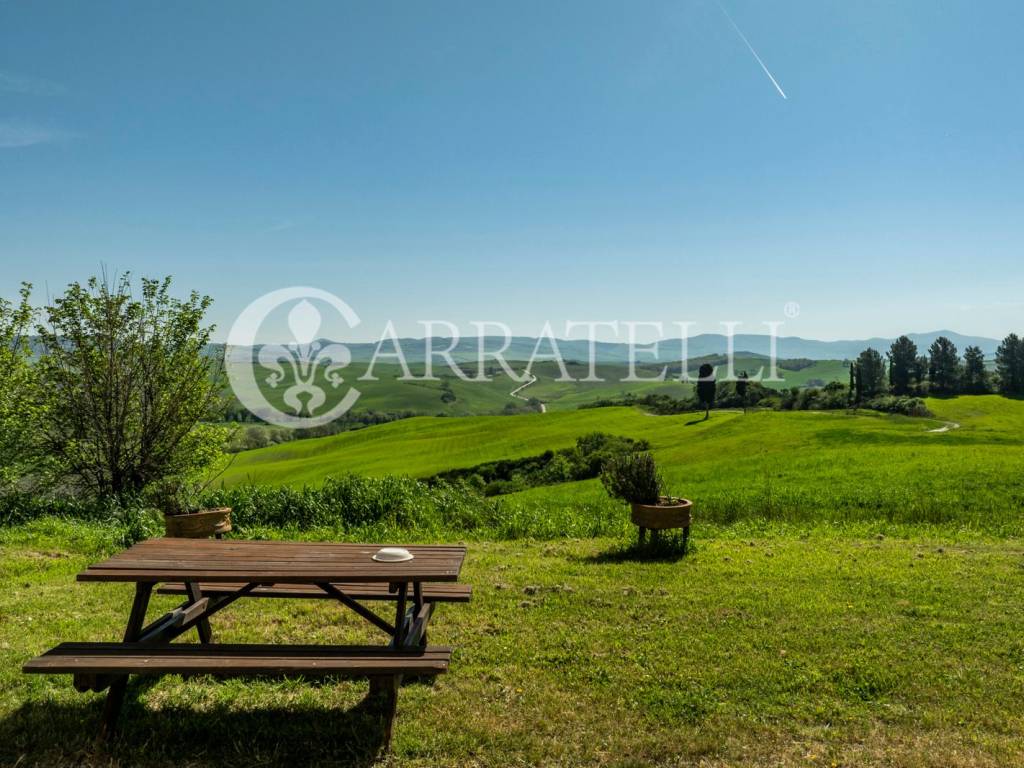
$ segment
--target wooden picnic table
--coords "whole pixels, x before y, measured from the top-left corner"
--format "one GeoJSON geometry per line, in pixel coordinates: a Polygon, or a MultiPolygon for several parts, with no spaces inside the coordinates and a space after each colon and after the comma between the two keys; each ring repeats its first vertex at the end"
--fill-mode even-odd
{"type": "Polygon", "coordinates": [[[112,734],[124,698],[129,674],[320,675],[370,678],[372,694],[382,695],[386,717],[385,744],[389,742],[401,675],[432,675],[447,671],[452,649],[426,645],[427,627],[436,602],[467,602],[472,591],[468,585],[456,584],[466,552],[462,546],[407,546],[414,558],[403,562],[378,562],[372,558],[381,546],[343,543],[160,538],[144,541],[77,575],[81,582],[134,582],[135,594],[122,643],[64,643],[25,664],[25,673],[72,673],[78,690],[108,690],[101,733],[112,734]],[[382,646],[214,644],[210,618],[242,597],[300,599],[335,599],[387,634],[391,642],[382,646]],[[146,625],[145,620],[151,594],[160,583],[159,593],[185,595],[180,606],[146,625]],[[394,619],[390,622],[362,602],[394,601],[394,619]],[[172,644],[172,640],[196,628],[200,645],[172,644]]]}

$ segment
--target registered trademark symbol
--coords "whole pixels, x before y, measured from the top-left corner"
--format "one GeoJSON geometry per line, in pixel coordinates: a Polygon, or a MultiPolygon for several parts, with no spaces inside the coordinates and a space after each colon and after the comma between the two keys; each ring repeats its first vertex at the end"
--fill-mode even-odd
{"type": "Polygon", "coordinates": [[[801,309],[799,303],[790,301],[785,304],[783,310],[786,317],[790,319],[793,319],[799,316],[801,309]]]}

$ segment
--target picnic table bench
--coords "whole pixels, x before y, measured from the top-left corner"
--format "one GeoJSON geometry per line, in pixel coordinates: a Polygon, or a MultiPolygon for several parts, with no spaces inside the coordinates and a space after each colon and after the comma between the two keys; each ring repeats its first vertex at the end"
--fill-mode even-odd
{"type": "Polygon", "coordinates": [[[400,682],[404,675],[429,676],[446,672],[451,658],[451,648],[427,645],[427,627],[436,602],[467,602],[472,594],[470,586],[456,583],[466,553],[463,546],[409,546],[413,559],[401,562],[375,562],[376,545],[266,541],[150,539],[82,572],[76,578],[84,582],[134,582],[136,591],[122,642],[65,642],[23,665],[24,673],[73,674],[76,690],[107,691],[100,735],[113,734],[130,675],[283,676],[369,678],[371,694],[383,703],[385,748],[390,742],[400,682]],[[291,599],[335,599],[390,636],[388,645],[214,644],[210,618],[243,597],[291,599]],[[185,596],[180,606],[147,624],[145,620],[151,595],[160,583],[159,593],[185,596]],[[394,622],[385,619],[360,601],[394,601],[394,622]],[[198,645],[171,642],[194,628],[198,633],[198,645]]]}

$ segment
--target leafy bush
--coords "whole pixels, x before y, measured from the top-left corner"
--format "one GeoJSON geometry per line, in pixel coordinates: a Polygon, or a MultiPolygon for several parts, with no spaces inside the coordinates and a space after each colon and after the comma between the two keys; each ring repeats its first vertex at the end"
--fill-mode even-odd
{"type": "MultiPolygon", "coordinates": [[[[838,382],[831,382],[820,388],[793,388],[783,391],[779,406],[780,410],[838,410],[850,407],[849,388],[838,382]]],[[[880,395],[857,404],[858,408],[917,417],[926,417],[932,415],[922,399],[909,396],[880,395]]]]}
{"type": "Polygon", "coordinates": [[[612,457],[607,461],[601,475],[601,481],[610,496],[631,503],[657,505],[663,484],[653,457],[649,452],[635,452],[612,457]]]}
{"type": "Polygon", "coordinates": [[[203,323],[212,299],[193,292],[182,301],[171,294],[171,279],[141,281],[141,292],[134,294],[128,274],[115,282],[93,278],[84,285],[73,283],[45,309],[47,324],[37,328],[42,355],[37,364],[40,392],[45,398],[40,435],[44,451],[61,467],[64,480],[98,498],[116,498],[124,504],[151,484],[169,476],[204,472],[219,458],[228,431],[205,421],[219,418],[225,378],[221,358],[207,353],[213,328],[203,323]]]}
{"type": "Polygon", "coordinates": [[[18,302],[10,302],[0,297],[0,491],[14,487],[35,469],[41,457],[37,455],[38,439],[39,410],[35,402],[36,385],[34,368],[30,363],[31,351],[28,338],[35,312],[30,304],[30,285],[23,284],[18,302]]]}
{"type": "Polygon", "coordinates": [[[609,458],[626,453],[646,450],[650,447],[646,441],[594,432],[578,438],[574,447],[517,459],[507,459],[441,472],[427,479],[428,483],[446,482],[471,483],[476,487],[482,487],[486,496],[504,495],[533,487],[596,478],[609,458]]]}
{"type": "Polygon", "coordinates": [[[920,417],[927,417],[933,415],[921,398],[906,396],[883,395],[861,404],[861,407],[888,413],[892,413],[920,417]]]}
{"type": "Polygon", "coordinates": [[[519,401],[506,403],[504,407],[498,412],[498,415],[513,416],[536,413],[541,412],[541,402],[536,398],[531,398],[526,401],[519,401]]]}
{"type": "Polygon", "coordinates": [[[752,406],[760,406],[775,393],[759,382],[745,381],[746,392],[743,394],[739,391],[744,385],[737,386],[738,381],[720,381],[717,385],[716,402],[719,408],[742,408],[752,406]]]}
{"type": "Polygon", "coordinates": [[[779,406],[781,410],[831,410],[848,408],[849,403],[848,388],[840,383],[833,382],[822,388],[794,388],[784,391],[779,406]]]}

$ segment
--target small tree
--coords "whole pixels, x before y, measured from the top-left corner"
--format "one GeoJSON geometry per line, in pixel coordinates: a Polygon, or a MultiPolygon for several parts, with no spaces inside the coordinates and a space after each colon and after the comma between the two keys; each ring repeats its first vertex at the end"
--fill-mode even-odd
{"type": "Polygon", "coordinates": [[[35,395],[34,370],[30,362],[31,352],[28,337],[35,313],[30,303],[31,286],[23,283],[17,302],[0,299],[0,491],[8,490],[29,471],[35,462],[38,412],[35,395]]]}
{"type": "Polygon", "coordinates": [[[744,414],[747,410],[747,398],[749,383],[749,377],[747,371],[743,370],[738,375],[735,385],[736,393],[740,400],[744,414]]]}
{"type": "Polygon", "coordinates": [[[963,391],[975,394],[982,394],[989,391],[988,376],[985,366],[984,354],[980,347],[974,346],[968,346],[965,350],[962,383],[963,391]]]}
{"type": "Polygon", "coordinates": [[[207,354],[212,326],[203,326],[203,317],[212,300],[194,292],[184,301],[170,297],[170,280],[142,280],[140,298],[133,297],[127,274],[113,285],[107,280],[90,279],[85,286],[75,282],[46,310],[48,325],[37,328],[45,352],[39,364],[41,387],[47,402],[41,437],[48,452],[59,460],[68,479],[96,496],[122,500],[169,476],[203,471],[220,455],[225,430],[201,422],[217,415],[223,389],[223,359],[207,354]]]}
{"type": "Polygon", "coordinates": [[[960,378],[960,365],[958,351],[953,342],[944,336],[940,336],[932,344],[929,349],[929,377],[932,388],[938,393],[947,394],[954,393],[957,389],[960,378]]]}
{"type": "Polygon", "coordinates": [[[716,382],[714,376],[714,367],[708,363],[703,363],[698,370],[698,381],[696,387],[697,396],[699,401],[705,409],[705,420],[709,419],[710,409],[714,406],[716,391],[716,382]]]}

